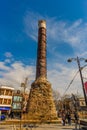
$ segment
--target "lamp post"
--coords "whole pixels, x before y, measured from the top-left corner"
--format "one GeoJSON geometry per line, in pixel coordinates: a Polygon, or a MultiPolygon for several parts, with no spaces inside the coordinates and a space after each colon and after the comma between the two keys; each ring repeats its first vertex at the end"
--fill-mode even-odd
{"type": "Polygon", "coordinates": [[[71,62],[73,61],[71,60],[77,61],[78,66],[80,75],[82,86],[83,91],[85,100],[86,105],[87,107],[87,99],[84,87],[84,84],[82,74],[80,64],[80,60],[85,60],[86,63],[87,61],[87,59],[76,57],[78,58],[71,58],[66,61],[71,62]]]}

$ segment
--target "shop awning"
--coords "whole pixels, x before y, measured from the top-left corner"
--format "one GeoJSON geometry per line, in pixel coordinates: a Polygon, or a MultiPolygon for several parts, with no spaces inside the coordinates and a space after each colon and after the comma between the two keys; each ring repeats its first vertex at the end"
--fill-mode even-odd
{"type": "Polygon", "coordinates": [[[10,107],[0,107],[0,110],[10,110],[10,107]]]}

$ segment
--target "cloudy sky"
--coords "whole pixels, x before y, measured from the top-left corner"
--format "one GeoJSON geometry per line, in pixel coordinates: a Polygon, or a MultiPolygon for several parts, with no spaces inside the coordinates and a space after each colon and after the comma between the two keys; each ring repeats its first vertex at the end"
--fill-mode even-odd
{"type": "MultiPolygon", "coordinates": [[[[12,86],[17,89],[20,89],[20,86],[21,82],[24,82],[25,78],[28,77],[28,89],[30,89],[30,87],[31,83],[35,80],[36,66],[36,59],[38,40],[37,42],[38,28],[38,20],[44,19],[46,20],[47,28],[47,69],[48,81],[50,81],[52,85],[52,88],[58,91],[62,96],[65,92],[68,93],[78,93],[82,94],[82,88],[79,73],[77,75],[68,90],[67,89],[71,81],[72,81],[78,70],[78,66],[76,61],[71,62],[73,63],[68,63],[67,60],[69,58],[76,58],[77,56],[80,58],[87,58],[87,0],[42,0],[44,1],[38,0],[2,0],[4,1],[0,1],[0,85],[7,85],[12,86]]],[[[82,71],[84,79],[84,83],[86,80],[86,76],[87,68],[85,67],[82,71]]],[[[81,66],[87,65],[86,64],[83,59],[82,61],[81,59],[81,66]]]]}

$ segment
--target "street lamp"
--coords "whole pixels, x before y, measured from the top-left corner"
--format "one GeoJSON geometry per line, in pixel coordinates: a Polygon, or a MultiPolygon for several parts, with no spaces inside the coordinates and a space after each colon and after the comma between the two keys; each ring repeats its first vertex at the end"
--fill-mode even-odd
{"type": "Polygon", "coordinates": [[[87,62],[87,59],[83,58],[82,58],[76,57],[78,58],[71,58],[66,61],[70,62],[74,61],[72,60],[77,61],[78,66],[80,75],[82,86],[83,91],[85,100],[86,106],[87,104],[87,99],[84,87],[84,84],[82,74],[80,65],[80,61],[83,60],[86,62],[87,62]]]}

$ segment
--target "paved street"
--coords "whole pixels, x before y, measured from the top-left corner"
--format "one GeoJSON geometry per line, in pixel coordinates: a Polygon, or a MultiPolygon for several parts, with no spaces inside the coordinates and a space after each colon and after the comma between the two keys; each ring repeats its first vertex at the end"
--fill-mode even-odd
{"type": "MultiPolygon", "coordinates": [[[[60,124],[43,124],[41,125],[37,125],[33,127],[28,126],[20,128],[20,126],[16,125],[18,126],[12,125],[4,125],[0,126],[0,130],[75,130],[75,126],[73,123],[70,127],[69,125],[63,126],[60,124]]],[[[78,130],[79,130],[79,126],[78,125],[78,130]]]]}

